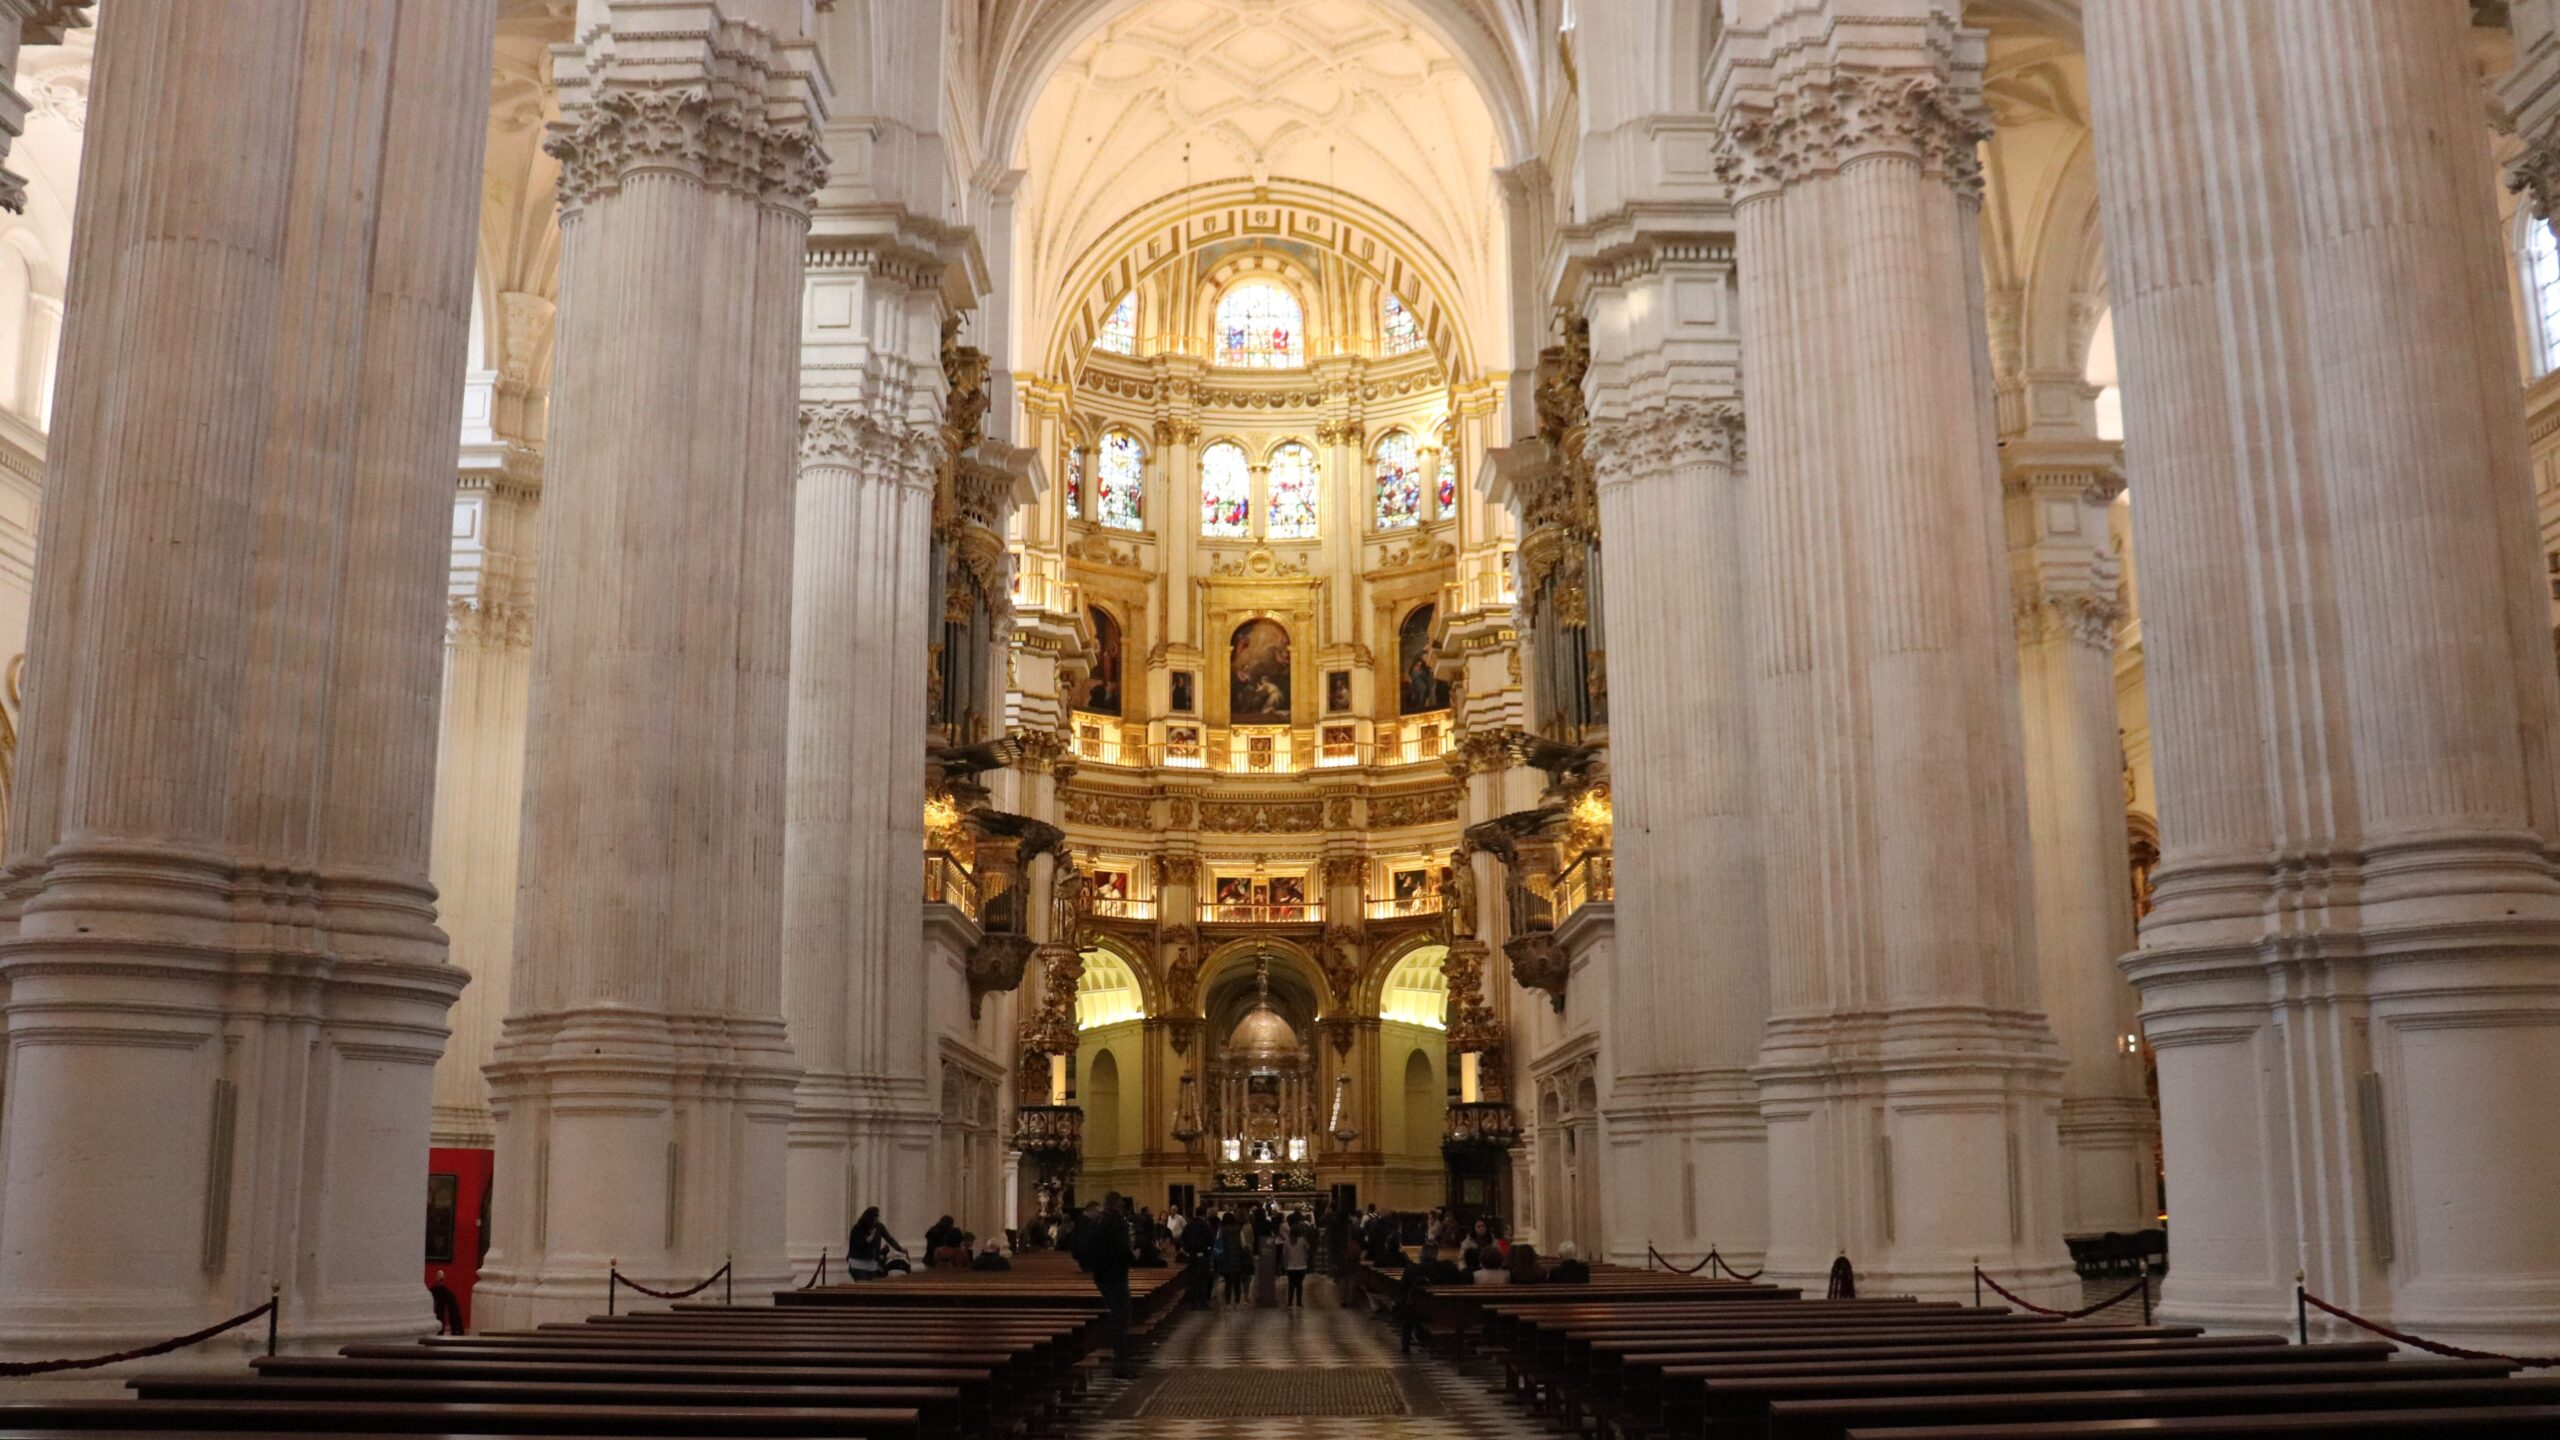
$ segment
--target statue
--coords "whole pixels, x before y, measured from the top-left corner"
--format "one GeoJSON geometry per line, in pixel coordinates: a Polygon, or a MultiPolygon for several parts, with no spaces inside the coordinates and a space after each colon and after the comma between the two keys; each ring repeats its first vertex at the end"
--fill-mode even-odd
{"type": "Polygon", "coordinates": [[[1171,948],[1172,959],[1167,969],[1167,985],[1172,1005],[1177,1013],[1187,1014],[1195,999],[1198,969],[1194,954],[1192,936],[1186,931],[1179,931],[1173,936],[1171,948]]]}
{"type": "Polygon", "coordinates": [[[1085,938],[1086,924],[1091,911],[1091,887],[1089,878],[1067,864],[1060,864],[1053,882],[1051,930],[1050,943],[1079,948],[1085,938]]]}
{"type": "Polygon", "coordinates": [[[1441,870],[1441,886],[1444,929],[1450,942],[1476,938],[1478,925],[1477,882],[1472,864],[1474,851],[1471,846],[1462,845],[1452,853],[1450,864],[1441,870]]]}

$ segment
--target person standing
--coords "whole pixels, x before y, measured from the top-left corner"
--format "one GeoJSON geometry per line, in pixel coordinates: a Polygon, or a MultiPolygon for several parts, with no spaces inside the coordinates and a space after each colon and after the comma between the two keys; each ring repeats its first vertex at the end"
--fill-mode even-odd
{"type": "Polygon", "coordinates": [[[1283,1248],[1283,1265],[1288,1279],[1288,1308],[1302,1308],[1305,1284],[1312,1260],[1313,1238],[1310,1227],[1301,1219],[1290,1226],[1283,1248]]]}
{"type": "Polygon", "coordinates": [[[1104,1302],[1114,1356],[1114,1376],[1133,1380],[1136,1376],[1131,1337],[1131,1298],[1129,1284],[1133,1239],[1121,1194],[1114,1190],[1105,1194],[1099,1214],[1080,1229],[1076,1259],[1091,1276],[1104,1302]]]}

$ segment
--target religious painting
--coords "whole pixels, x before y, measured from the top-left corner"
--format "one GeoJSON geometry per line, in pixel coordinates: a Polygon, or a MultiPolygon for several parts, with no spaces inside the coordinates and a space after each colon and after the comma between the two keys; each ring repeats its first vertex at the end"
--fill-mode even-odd
{"type": "Polygon", "coordinates": [[[1094,874],[1092,893],[1097,900],[1124,901],[1128,898],[1129,876],[1127,872],[1117,871],[1098,871],[1094,874]]]}
{"type": "Polygon", "coordinates": [[[433,1173],[428,1176],[427,1218],[425,1242],[425,1258],[428,1263],[449,1263],[454,1261],[458,1215],[458,1175],[450,1173],[433,1173]]]}
{"type": "MultiPolygon", "coordinates": [[[[1293,909],[1305,905],[1305,884],[1302,879],[1293,877],[1279,877],[1271,880],[1268,888],[1269,904],[1276,908],[1293,909]]],[[[1274,918],[1290,918],[1285,914],[1274,918]]]]}
{"type": "Polygon", "coordinates": [[[1433,673],[1433,654],[1430,637],[1436,614],[1436,606],[1424,603],[1408,614],[1399,627],[1398,650],[1401,680],[1399,714],[1410,715],[1447,709],[1451,702],[1450,686],[1433,673]]]}
{"type": "Polygon", "coordinates": [[[1244,622],[1231,633],[1229,675],[1230,683],[1229,722],[1235,724],[1287,724],[1291,719],[1292,649],[1289,632],[1274,619],[1258,618],[1244,622]]]}
{"type": "Polygon", "coordinates": [[[1235,905],[1249,905],[1253,903],[1253,886],[1249,877],[1231,876],[1220,876],[1215,879],[1215,900],[1220,906],[1235,905]]]}
{"type": "Polygon", "coordinates": [[[1185,714],[1196,713],[1196,673],[1186,670],[1177,670],[1170,673],[1170,708],[1173,712],[1185,714]]]}
{"type": "Polygon", "coordinates": [[[1123,648],[1121,627],[1109,612],[1098,606],[1088,606],[1088,616],[1094,634],[1096,654],[1087,686],[1083,710],[1117,717],[1123,713],[1123,648]]]}
{"type": "Polygon", "coordinates": [[[1326,671],[1326,709],[1328,713],[1341,713],[1349,711],[1353,706],[1352,673],[1347,670],[1326,671]]]}
{"type": "Polygon", "coordinates": [[[1420,898],[1428,893],[1429,873],[1427,869],[1408,869],[1393,872],[1390,878],[1392,899],[1399,901],[1408,901],[1420,898]]]}

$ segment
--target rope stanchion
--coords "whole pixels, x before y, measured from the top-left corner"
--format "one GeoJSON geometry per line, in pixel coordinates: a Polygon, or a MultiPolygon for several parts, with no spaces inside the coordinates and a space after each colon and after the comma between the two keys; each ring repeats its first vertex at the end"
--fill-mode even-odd
{"type": "Polygon", "coordinates": [[[609,1314],[612,1314],[611,1299],[613,1290],[621,1286],[627,1286],[648,1297],[670,1301],[686,1299],[703,1292],[716,1283],[722,1283],[730,1279],[733,1267],[733,1262],[723,1264],[720,1270],[690,1288],[673,1291],[661,1291],[650,1287],[630,1277],[620,1275],[617,1267],[609,1272],[609,1314]]]}
{"type": "Polygon", "coordinates": [[[2098,1302],[2073,1310],[2064,1310],[2047,1307],[2028,1300],[2011,1291],[1985,1272],[1977,1263],[1974,1267],[1977,1305],[1979,1305],[1981,1287],[1986,1285],[1996,1294],[2019,1308],[2035,1314],[2069,1320],[2083,1319],[2113,1307],[2138,1294],[2143,1297],[2145,1322],[2149,1324],[2148,1273],[2139,1278],[2136,1285],[2098,1302]]]}
{"type": "Polygon", "coordinates": [[[823,1248],[816,1268],[809,1280],[797,1288],[804,1290],[811,1290],[824,1283],[829,1263],[829,1253],[823,1248]]]}
{"type": "Polygon", "coordinates": [[[2307,1339],[2307,1314],[2304,1307],[2314,1308],[2381,1337],[2447,1358],[2500,1362],[2531,1369],[2560,1368],[2560,1356],[2546,1357],[2516,1356],[2465,1348],[2425,1339],[2372,1321],[2309,1293],[2298,1280],[2297,1286],[2298,1332],[2307,1339]]]}
{"type": "Polygon", "coordinates": [[[264,1317],[269,1319],[269,1355],[274,1353],[274,1317],[278,1309],[278,1300],[273,1292],[269,1301],[229,1319],[191,1333],[132,1350],[86,1358],[0,1364],[0,1376],[19,1377],[95,1368],[162,1355],[199,1344],[264,1317]]]}
{"type": "Polygon", "coordinates": [[[1758,1280],[1765,1272],[1765,1266],[1746,1275],[1732,1267],[1713,1246],[1695,1266],[1677,1267],[1656,1249],[1648,1244],[1648,1269],[1658,1264],[1664,1271],[1685,1276],[1694,1276],[1712,1266],[1732,1280],[1745,1283],[1758,1280]]]}

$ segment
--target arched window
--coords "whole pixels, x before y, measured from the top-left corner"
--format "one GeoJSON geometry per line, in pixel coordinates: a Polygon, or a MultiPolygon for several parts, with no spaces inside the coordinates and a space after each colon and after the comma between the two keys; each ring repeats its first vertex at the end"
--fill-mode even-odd
{"type": "Polygon", "coordinates": [[[1211,537],[1238,537],[1250,534],[1250,474],[1246,454],[1240,446],[1230,441],[1218,441],[1207,446],[1201,453],[1201,534],[1211,537]]]}
{"type": "Polygon", "coordinates": [[[1143,529],[1144,450],[1136,434],[1116,429],[1104,433],[1097,469],[1094,502],[1094,516],[1103,526],[1134,531],[1143,529]]]}
{"type": "Polygon", "coordinates": [[[1104,321],[1095,341],[1095,349],[1123,355],[1135,355],[1137,339],[1137,308],[1136,295],[1133,289],[1124,295],[1104,321]]]}
{"type": "Polygon", "coordinates": [[[1217,304],[1213,353],[1218,365],[1263,368],[1293,367],[1305,364],[1302,312],[1295,295],[1276,282],[1250,279],[1229,289],[1217,304]]]}
{"type": "Polygon", "coordinates": [[[1380,440],[1375,453],[1375,517],[1378,530],[1413,527],[1421,518],[1422,490],[1419,451],[1412,433],[1397,429],[1380,440]]]}
{"type": "Polygon", "coordinates": [[[1065,452],[1063,489],[1065,514],[1068,519],[1082,519],[1085,513],[1083,502],[1085,458],[1085,447],[1079,442],[1070,440],[1065,452]]]}
{"type": "Polygon", "coordinates": [[[1424,340],[1417,320],[1400,299],[1391,292],[1381,292],[1381,330],[1384,352],[1391,356],[1404,354],[1423,347],[1424,340]]]}
{"type": "Polygon", "coordinates": [[[2533,369],[2538,376],[2560,367],[2560,242],[2550,224],[2528,215],[2525,219],[2524,256],[2525,293],[2531,324],[2533,347],[2533,369]]]}
{"type": "Polygon", "coordinates": [[[1314,451],[1303,443],[1292,441],[1279,446],[1272,454],[1269,469],[1265,536],[1274,539],[1304,539],[1317,535],[1318,483],[1317,461],[1314,451]]]}

